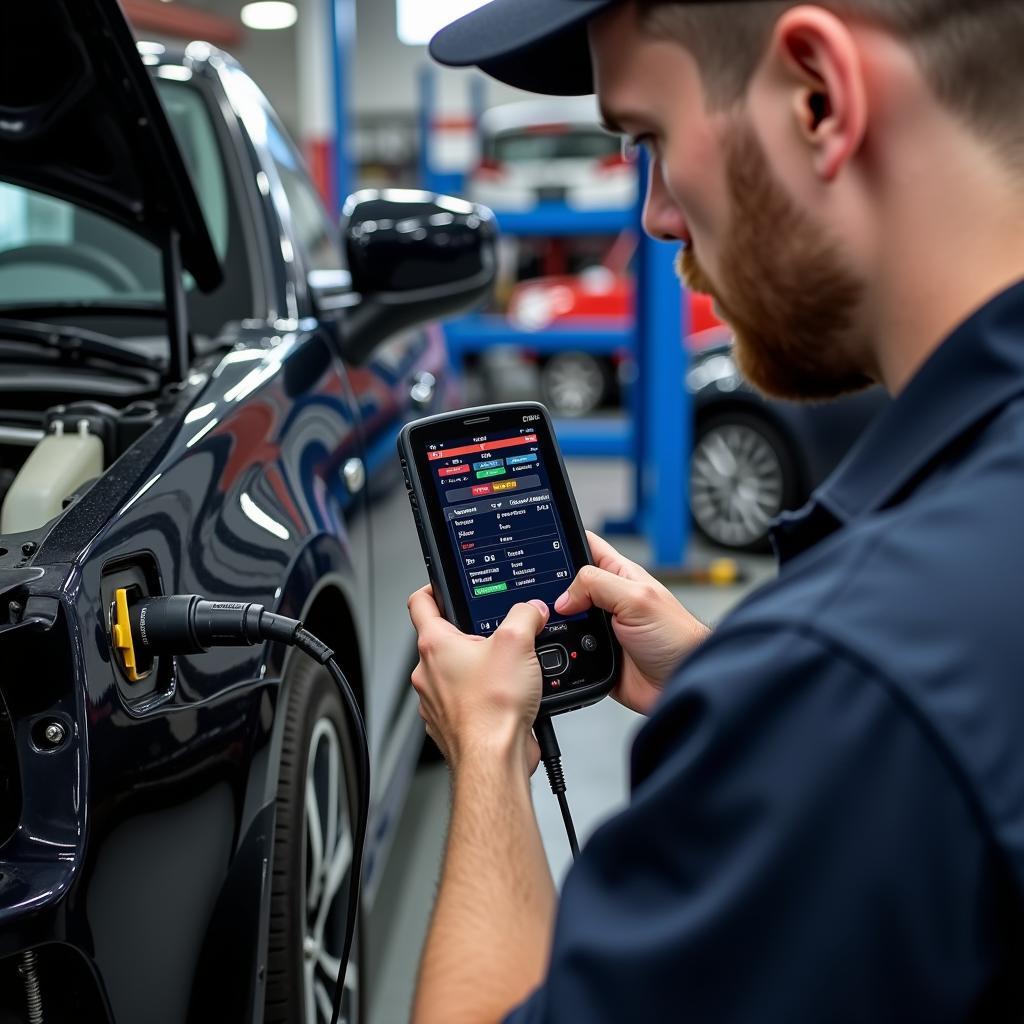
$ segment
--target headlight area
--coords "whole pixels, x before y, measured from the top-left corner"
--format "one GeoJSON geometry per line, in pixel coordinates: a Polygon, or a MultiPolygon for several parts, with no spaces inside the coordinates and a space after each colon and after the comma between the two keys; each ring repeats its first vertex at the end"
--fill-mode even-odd
{"type": "Polygon", "coordinates": [[[52,597],[31,596],[29,590],[43,581],[41,570],[5,570],[0,580],[7,583],[0,602],[0,770],[0,1020],[22,1020],[38,986],[42,985],[49,1004],[73,996],[86,1004],[99,999],[90,968],[73,949],[48,940],[68,934],[67,897],[82,858],[85,815],[83,736],[78,716],[74,648],[68,621],[59,602],[52,597]],[[36,577],[10,587],[15,573],[36,577]],[[82,980],[73,993],[67,986],[76,977],[82,980]]]}

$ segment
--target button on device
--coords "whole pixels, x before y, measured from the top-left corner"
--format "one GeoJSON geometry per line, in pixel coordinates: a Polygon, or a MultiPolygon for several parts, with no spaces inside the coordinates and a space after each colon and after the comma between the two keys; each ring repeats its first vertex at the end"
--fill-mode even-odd
{"type": "Polygon", "coordinates": [[[598,643],[595,637],[589,634],[583,636],[580,641],[582,647],[586,652],[591,652],[597,649],[598,643]]]}
{"type": "Polygon", "coordinates": [[[559,675],[568,665],[568,658],[565,648],[560,645],[552,645],[540,649],[537,653],[543,673],[549,676],[559,675]]]}

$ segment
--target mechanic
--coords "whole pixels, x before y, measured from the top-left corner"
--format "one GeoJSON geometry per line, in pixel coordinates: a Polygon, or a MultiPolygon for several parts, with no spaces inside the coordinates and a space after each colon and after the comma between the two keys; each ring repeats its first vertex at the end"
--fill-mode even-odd
{"type": "Polygon", "coordinates": [[[770,395],[823,400],[880,380],[896,399],[832,478],[776,531],[781,573],[709,634],[648,573],[593,537],[596,568],[585,568],[555,607],[568,614],[594,603],[609,611],[626,656],[618,700],[649,717],[633,745],[631,804],[589,839],[556,901],[527,785],[539,753],[530,733],[542,686],[532,643],[548,611],[519,604],[489,640],[463,636],[441,618],[427,589],[409,599],[422,657],[413,677],[428,730],[448,758],[454,783],[450,836],[413,1010],[418,1024],[477,1022],[713,1021],[830,1022],[1022,1020],[1024,848],[1024,264],[1024,5],[1017,0],[846,0],[692,3],[657,0],[496,0],[436,36],[432,53],[445,64],[474,65],[508,83],[546,93],[597,93],[607,124],[648,148],[652,166],[643,224],[652,236],[682,242],[681,272],[692,287],[711,293],[736,332],[737,355],[748,378],[770,395]]]}

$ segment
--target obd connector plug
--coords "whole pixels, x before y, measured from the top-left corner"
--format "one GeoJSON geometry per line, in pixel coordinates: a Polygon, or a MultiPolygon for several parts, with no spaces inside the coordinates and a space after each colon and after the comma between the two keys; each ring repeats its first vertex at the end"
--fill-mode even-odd
{"type": "Polygon", "coordinates": [[[299,621],[266,611],[261,605],[250,603],[208,601],[196,595],[176,595],[168,597],[151,598],[136,602],[127,609],[136,655],[151,658],[164,654],[184,655],[204,652],[214,647],[255,645],[268,639],[292,645],[301,626],[299,621]]]}

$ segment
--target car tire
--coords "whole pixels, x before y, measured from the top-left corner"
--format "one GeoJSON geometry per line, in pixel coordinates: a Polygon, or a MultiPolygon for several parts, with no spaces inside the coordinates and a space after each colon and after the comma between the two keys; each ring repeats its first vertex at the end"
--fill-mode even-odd
{"type": "Polygon", "coordinates": [[[586,352],[562,352],[547,360],[541,370],[540,381],[541,393],[545,404],[555,415],[567,417],[582,417],[590,414],[602,405],[608,392],[610,374],[607,364],[586,352]]]}
{"type": "Polygon", "coordinates": [[[691,462],[689,499],[692,518],[699,532],[715,545],[736,551],[761,553],[770,550],[769,526],[781,512],[799,504],[801,487],[798,465],[791,446],[780,431],[764,418],[741,410],[715,414],[698,425],[691,462]]]}
{"type": "MultiPolygon", "coordinates": [[[[269,1024],[330,1024],[351,879],[353,781],[353,753],[342,702],[328,670],[311,659],[297,656],[290,664],[284,686],[286,705],[277,796],[264,1021],[269,1024]]],[[[360,1024],[365,1018],[365,993],[362,974],[362,930],[357,921],[340,1020],[349,1024],[360,1024]]]]}

